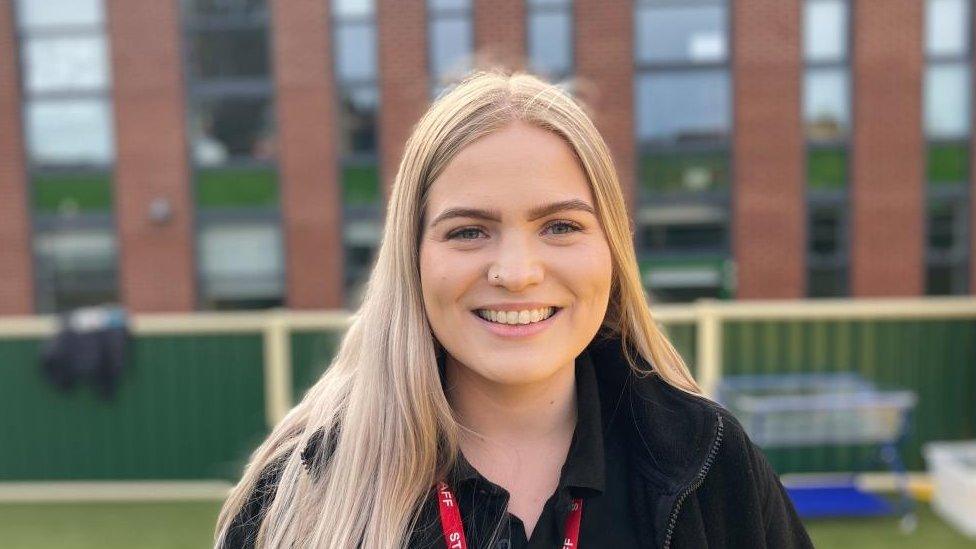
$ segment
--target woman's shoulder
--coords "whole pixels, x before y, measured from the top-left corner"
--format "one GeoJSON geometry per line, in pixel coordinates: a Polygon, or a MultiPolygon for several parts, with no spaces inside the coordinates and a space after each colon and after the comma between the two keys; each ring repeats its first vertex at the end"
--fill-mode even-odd
{"type": "Polygon", "coordinates": [[[762,449],[752,441],[743,425],[730,411],[718,404],[713,404],[713,408],[719,416],[722,427],[722,442],[717,453],[715,466],[719,469],[713,477],[717,483],[712,486],[713,492],[718,492],[725,507],[750,507],[757,510],[760,523],[756,526],[762,529],[767,545],[773,547],[813,547],[809,537],[782,482],[762,449]],[[751,501],[753,505],[743,505],[751,501]]]}
{"type": "Polygon", "coordinates": [[[743,425],[733,413],[716,401],[687,393],[659,379],[643,385],[649,389],[642,399],[648,407],[643,419],[658,427],[653,431],[667,433],[660,442],[675,445],[683,459],[679,462],[693,464],[702,485],[698,491],[698,499],[708,508],[703,513],[708,516],[723,516],[741,528],[753,530],[761,536],[768,547],[813,547],[786,490],[762,449],[752,441],[743,425]],[[680,429],[668,427],[673,423],[679,423],[680,429]]]}
{"type": "MultiPolygon", "coordinates": [[[[229,526],[226,541],[223,547],[227,549],[252,548],[264,517],[274,500],[288,455],[287,453],[272,462],[264,468],[245,502],[229,526]]],[[[323,448],[324,429],[319,429],[312,434],[300,455],[304,469],[310,474],[320,469],[322,465],[330,456],[330,451],[334,448],[334,439],[339,431],[334,428],[330,440],[333,444],[328,444],[323,448]]]]}
{"type": "Polygon", "coordinates": [[[241,508],[229,526],[223,546],[224,549],[246,549],[253,548],[264,516],[274,499],[283,469],[283,460],[278,460],[265,467],[241,508]]]}

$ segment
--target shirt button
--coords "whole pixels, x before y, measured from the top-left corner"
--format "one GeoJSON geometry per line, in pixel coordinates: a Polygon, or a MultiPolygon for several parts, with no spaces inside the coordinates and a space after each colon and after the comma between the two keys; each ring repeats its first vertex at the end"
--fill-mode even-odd
{"type": "Polygon", "coordinates": [[[498,540],[495,546],[496,549],[510,549],[511,545],[511,543],[509,539],[500,539],[502,540],[498,540]]]}

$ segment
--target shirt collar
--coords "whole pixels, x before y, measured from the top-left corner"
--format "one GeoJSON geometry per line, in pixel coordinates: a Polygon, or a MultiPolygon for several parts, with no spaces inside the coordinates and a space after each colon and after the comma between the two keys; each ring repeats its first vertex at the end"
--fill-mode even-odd
{"type": "MultiPolygon", "coordinates": [[[[590,491],[593,496],[602,493],[605,487],[604,425],[601,410],[599,391],[594,366],[588,352],[584,351],[577,358],[575,362],[577,404],[577,422],[570,448],[560,474],[559,487],[563,486],[590,491]]],[[[459,449],[456,463],[451,473],[452,484],[457,485],[476,480],[487,481],[467,460],[459,449]]]]}

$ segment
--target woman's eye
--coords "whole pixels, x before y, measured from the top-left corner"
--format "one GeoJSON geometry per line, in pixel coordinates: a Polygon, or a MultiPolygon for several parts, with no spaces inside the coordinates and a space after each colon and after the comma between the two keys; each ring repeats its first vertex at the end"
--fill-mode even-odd
{"type": "Polygon", "coordinates": [[[471,240],[476,238],[477,233],[481,232],[481,229],[476,228],[472,227],[467,227],[451,232],[453,233],[448,234],[447,239],[455,239],[459,238],[462,240],[471,240]],[[462,235],[476,235],[469,238],[465,237],[462,237],[462,235]]]}
{"type": "MultiPolygon", "coordinates": [[[[465,227],[454,231],[448,234],[446,238],[449,240],[473,240],[478,238],[478,235],[485,233],[482,229],[475,227],[465,227]]],[[[561,235],[579,231],[581,227],[574,223],[563,221],[558,221],[547,226],[546,230],[553,230],[553,234],[561,235]]]]}
{"type": "Polygon", "coordinates": [[[569,230],[564,231],[556,231],[555,234],[567,234],[581,230],[579,226],[574,223],[563,221],[559,221],[552,224],[547,228],[557,228],[561,227],[569,230]]]}

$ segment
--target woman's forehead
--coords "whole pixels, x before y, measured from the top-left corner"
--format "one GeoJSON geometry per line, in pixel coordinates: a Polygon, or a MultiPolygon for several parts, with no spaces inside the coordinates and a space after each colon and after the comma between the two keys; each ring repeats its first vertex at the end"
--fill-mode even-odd
{"type": "Polygon", "coordinates": [[[515,122],[479,138],[465,146],[450,159],[435,181],[448,180],[455,186],[458,179],[470,180],[484,177],[497,178],[501,176],[510,175],[533,178],[565,177],[567,173],[583,175],[574,152],[568,143],[555,133],[524,122],[515,122]]]}

